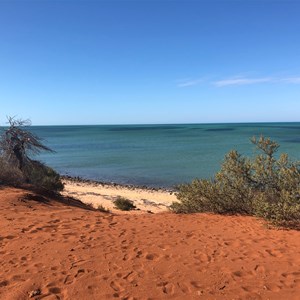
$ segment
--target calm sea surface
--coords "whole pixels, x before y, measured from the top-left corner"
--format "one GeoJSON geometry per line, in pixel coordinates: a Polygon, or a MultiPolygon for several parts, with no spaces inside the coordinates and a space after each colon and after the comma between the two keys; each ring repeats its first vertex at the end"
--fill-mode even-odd
{"type": "Polygon", "coordinates": [[[279,152],[286,152],[294,159],[300,160],[300,123],[253,123],[249,124],[234,124],[148,125],[80,126],[32,126],[31,130],[44,139],[45,144],[54,149],[56,153],[48,153],[40,155],[39,159],[43,161],[61,173],[90,179],[127,184],[144,185],[155,187],[170,187],[183,182],[188,182],[195,178],[212,177],[219,168],[225,154],[232,149],[236,149],[243,154],[252,156],[256,153],[249,139],[254,135],[258,136],[262,134],[275,140],[281,144],[279,152]]]}

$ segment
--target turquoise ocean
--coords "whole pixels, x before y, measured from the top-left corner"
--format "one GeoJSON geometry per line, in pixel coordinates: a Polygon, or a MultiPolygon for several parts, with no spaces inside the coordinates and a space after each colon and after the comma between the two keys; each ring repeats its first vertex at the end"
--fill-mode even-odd
{"type": "Polygon", "coordinates": [[[287,152],[292,159],[300,160],[300,123],[246,123],[244,124],[194,124],[160,125],[112,125],[78,126],[33,126],[29,129],[44,139],[45,144],[57,152],[55,153],[43,153],[37,158],[49,165],[63,175],[78,176],[88,179],[124,184],[143,185],[151,187],[165,187],[169,188],[180,183],[189,182],[194,178],[210,178],[218,171],[226,153],[235,148],[242,154],[252,156],[257,153],[254,147],[250,142],[250,137],[263,135],[277,141],[280,145],[279,152],[287,152]]]}

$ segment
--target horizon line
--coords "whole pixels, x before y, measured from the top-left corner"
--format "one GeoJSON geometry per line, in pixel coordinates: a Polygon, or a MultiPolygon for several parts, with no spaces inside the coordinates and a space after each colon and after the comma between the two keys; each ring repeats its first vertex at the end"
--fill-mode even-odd
{"type": "MultiPolygon", "coordinates": [[[[175,123],[127,123],[111,124],[113,123],[107,124],[34,124],[30,125],[30,127],[39,126],[148,126],[155,125],[153,126],[182,125],[214,125],[235,124],[265,124],[286,123],[300,123],[300,121],[251,121],[247,122],[241,121],[243,122],[207,122],[203,123],[199,122],[175,123]]],[[[0,125],[0,127],[9,127],[5,125],[4,125],[0,125]]]]}

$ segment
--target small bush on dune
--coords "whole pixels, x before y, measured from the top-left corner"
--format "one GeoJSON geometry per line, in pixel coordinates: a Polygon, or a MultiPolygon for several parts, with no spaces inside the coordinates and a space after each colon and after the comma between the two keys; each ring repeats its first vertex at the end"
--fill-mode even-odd
{"type": "Polygon", "coordinates": [[[118,196],[113,202],[116,208],[121,210],[126,211],[134,210],[136,207],[133,203],[133,201],[132,201],[120,196],[118,196]]]}
{"type": "Polygon", "coordinates": [[[63,183],[61,182],[60,175],[51,168],[38,161],[30,161],[24,168],[24,173],[29,183],[35,186],[51,191],[62,191],[64,187],[63,183]]]}
{"type": "Polygon", "coordinates": [[[179,201],[172,204],[171,209],[177,213],[206,212],[211,212],[225,214],[235,214],[235,213],[260,216],[275,223],[281,224],[300,220],[300,172],[299,163],[290,161],[287,154],[281,154],[277,160],[274,156],[280,146],[277,143],[267,138],[262,137],[259,139],[253,138],[252,143],[262,152],[252,160],[246,157],[241,156],[237,151],[232,151],[227,154],[220,170],[212,180],[202,180],[196,179],[192,183],[180,185],[177,197],[179,201]]]}
{"type": "Polygon", "coordinates": [[[106,213],[110,213],[110,210],[106,208],[101,204],[99,205],[98,205],[97,209],[98,211],[106,213]]]}

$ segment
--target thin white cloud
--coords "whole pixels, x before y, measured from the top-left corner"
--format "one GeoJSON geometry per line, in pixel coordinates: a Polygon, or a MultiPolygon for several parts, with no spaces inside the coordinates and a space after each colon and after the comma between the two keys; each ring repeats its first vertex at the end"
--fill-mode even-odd
{"type": "Polygon", "coordinates": [[[288,78],[283,78],[279,81],[286,83],[296,84],[300,84],[300,77],[290,77],[288,78]]]}
{"type": "Polygon", "coordinates": [[[218,87],[230,86],[235,85],[248,85],[252,84],[263,83],[274,82],[274,79],[269,77],[255,78],[236,77],[234,78],[232,78],[220,80],[213,82],[214,85],[218,87]]]}
{"type": "MultiPolygon", "coordinates": [[[[250,77],[234,76],[236,77],[232,77],[218,80],[210,82],[210,83],[219,88],[229,86],[237,86],[257,84],[266,83],[296,84],[300,84],[300,76],[288,77],[250,77]]],[[[209,82],[208,80],[197,78],[199,79],[193,79],[187,78],[189,79],[183,79],[176,81],[178,82],[177,86],[181,88],[189,87],[198,85],[202,83],[209,82]]]]}
{"type": "Polygon", "coordinates": [[[178,83],[178,87],[188,87],[198,85],[203,82],[203,79],[192,79],[194,80],[189,79],[188,80],[184,80],[178,83]]]}

